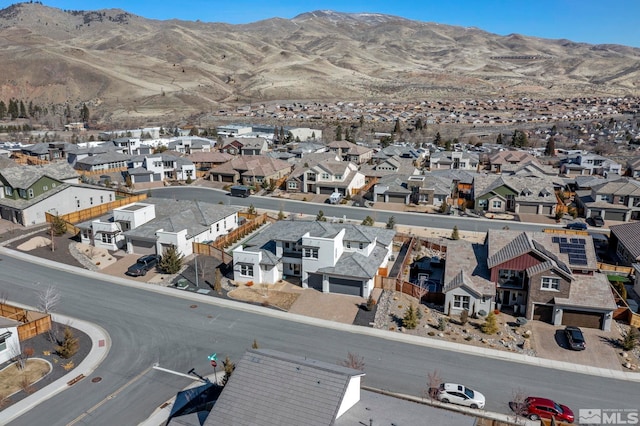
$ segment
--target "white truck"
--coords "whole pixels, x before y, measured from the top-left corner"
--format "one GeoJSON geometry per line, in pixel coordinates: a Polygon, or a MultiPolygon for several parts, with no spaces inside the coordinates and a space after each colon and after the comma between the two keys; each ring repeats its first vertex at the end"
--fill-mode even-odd
{"type": "Polygon", "coordinates": [[[329,200],[330,204],[338,204],[342,198],[342,194],[339,192],[334,192],[330,195],[329,200]]]}

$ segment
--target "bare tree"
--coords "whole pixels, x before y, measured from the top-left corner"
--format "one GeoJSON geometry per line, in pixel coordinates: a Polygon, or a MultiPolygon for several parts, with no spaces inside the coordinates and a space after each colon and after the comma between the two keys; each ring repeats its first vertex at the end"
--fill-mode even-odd
{"type": "Polygon", "coordinates": [[[428,398],[432,401],[436,400],[437,398],[438,389],[440,385],[443,381],[441,374],[438,370],[434,370],[427,374],[427,388],[424,393],[424,396],[428,398]]]}
{"type": "Polygon", "coordinates": [[[9,344],[9,352],[13,361],[17,362],[19,370],[24,370],[26,364],[27,356],[22,350],[19,343],[9,344]]]}
{"type": "Polygon", "coordinates": [[[50,313],[54,311],[60,301],[60,294],[56,287],[50,285],[43,289],[38,292],[38,309],[45,313],[50,313]]]}
{"type": "Polygon", "coordinates": [[[522,388],[512,389],[512,399],[509,403],[509,406],[513,413],[513,420],[515,424],[526,424],[526,419],[528,410],[526,404],[526,393],[522,388]]]}
{"type": "Polygon", "coordinates": [[[8,291],[4,289],[2,290],[0,290],[0,304],[6,304],[8,299],[8,291]]]}
{"type": "Polygon", "coordinates": [[[364,371],[365,364],[364,357],[352,352],[348,352],[347,358],[338,362],[338,366],[339,365],[357,370],[364,371]]]}

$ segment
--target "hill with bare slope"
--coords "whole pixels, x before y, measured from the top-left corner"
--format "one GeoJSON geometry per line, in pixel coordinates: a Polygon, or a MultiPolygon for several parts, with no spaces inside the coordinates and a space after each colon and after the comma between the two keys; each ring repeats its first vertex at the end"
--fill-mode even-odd
{"type": "Polygon", "coordinates": [[[640,89],[640,49],[618,45],[593,45],[562,40],[542,39],[515,34],[500,36],[477,29],[420,22],[382,14],[348,14],[325,11],[308,12],[289,20],[277,18],[241,25],[170,20],[162,21],[148,19],[115,9],[91,11],[65,11],[33,3],[20,3],[0,11],[0,99],[17,98],[41,103],[68,103],[74,107],[87,101],[94,116],[105,122],[158,121],[226,108],[236,102],[266,102],[272,100],[381,100],[464,99],[481,97],[518,96],[545,98],[584,96],[618,96],[638,93],[640,89]]]}

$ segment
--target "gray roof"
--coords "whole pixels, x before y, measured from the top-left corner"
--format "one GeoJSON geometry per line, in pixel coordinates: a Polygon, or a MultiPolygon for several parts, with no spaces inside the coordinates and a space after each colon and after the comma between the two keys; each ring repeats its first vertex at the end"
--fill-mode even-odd
{"type": "Polygon", "coordinates": [[[239,361],[233,374],[205,421],[204,426],[224,425],[245,426],[295,425],[316,426],[333,425],[351,377],[365,375],[361,371],[267,349],[248,350],[239,361]]]}
{"type": "Polygon", "coordinates": [[[582,275],[576,280],[571,285],[570,293],[568,298],[563,298],[555,297],[553,302],[557,305],[575,307],[573,306],[610,311],[615,310],[617,306],[608,280],[606,274],[598,273],[591,275],[582,275]]]}
{"type": "Polygon", "coordinates": [[[100,164],[104,164],[121,161],[129,161],[131,158],[131,156],[114,151],[89,156],[79,160],[75,163],[80,164],[95,165],[100,164]]]}
{"type": "Polygon", "coordinates": [[[78,174],[67,162],[55,162],[49,164],[33,166],[24,166],[3,168],[0,172],[2,176],[12,188],[18,188],[27,189],[43,176],[47,176],[58,181],[63,181],[72,178],[79,178],[78,174]]]}
{"type": "Polygon", "coordinates": [[[640,222],[635,222],[631,223],[627,223],[609,226],[612,236],[616,237],[621,245],[632,255],[634,259],[639,260],[640,258],[640,222]]]}
{"type": "Polygon", "coordinates": [[[154,239],[157,230],[162,229],[168,232],[178,232],[186,229],[189,236],[197,235],[205,231],[214,223],[234,214],[243,208],[239,207],[215,204],[198,201],[181,200],[181,201],[157,198],[151,198],[145,199],[145,204],[155,204],[155,209],[156,219],[146,223],[132,230],[126,231],[124,235],[150,239],[154,239]]]}
{"type": "Polygon", "coordinates": [[[317,272],[323,273],[329,275],[341,276],[365,279],[369,279],[375,276],[387,252],[384,248],[377,246],[368,257],[356,252],[344,252],[333,267],[318,268],[317,272]]]}
{"type": "Polygon", "coordinates": [[[490,279],[490,272],[487,266],[487,247],[483,244],[474,244],[464,241],[459,241],[448,242],[447,249],[448,253],[455,253],[455,256],[448,256],[445,265],[444,286],[443,290],[445,293],[453,289],[464,286],[471,290],[479,296],[495,296],[495,285],[490,279]]]}

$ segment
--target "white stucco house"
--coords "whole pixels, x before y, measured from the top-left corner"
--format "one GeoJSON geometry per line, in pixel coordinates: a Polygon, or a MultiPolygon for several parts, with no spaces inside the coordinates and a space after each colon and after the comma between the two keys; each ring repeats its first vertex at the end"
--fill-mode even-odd
{"type": "Polygon", "coordinates": [[[0,317],[0,365],[10,360],[22,352],[20,344],[17,327],[22,323],[5,317],[0,317]]]}
{"type": "Polygon", "coordinates": [[[392,242],[396,231],[385,229],[351,224],[310,221],[278,221],[252,239],[233,250],[234,266],[234,280],[241,283],[251,282],[265,284],[273,284],[286,277],[299,277],[302,288],[312,288],[327,293],[337,293],[368,297],[374,286],[374,277],[379,274],[379,269],[387,266],[392,249],[392,242]]]}
{"type": "Polygon", "coordinates": [[[140,202],[114,209],[113,212],[98,219],[87,221],[77,225],[81,230],[81,242],[114,251],[122,249],[129,253],[142,254],[162,254],[169,246],[175,246],[181,254],[187,256],[193,253],[192,243],[212,241],[236,228],[239,223],[238,213],[242,208],[196,201],[176,200],[149,198],[144,203],[140,202]]]}

